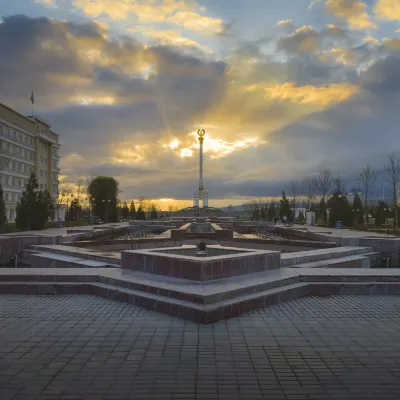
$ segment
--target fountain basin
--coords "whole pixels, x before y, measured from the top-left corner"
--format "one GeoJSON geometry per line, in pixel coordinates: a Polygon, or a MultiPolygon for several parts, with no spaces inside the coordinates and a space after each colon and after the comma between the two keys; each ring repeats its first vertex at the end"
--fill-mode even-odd
{"type": "Polygon", "coordinates": [[[196,246],[191,246],[187,245],[185,246],[144,250],[123,251],[121,254],[121,268],[155,274],[198,281],[206,281],[225,278],[240,275],[280,268],[280,252],[229,247],[217,246],[207,246],[207,255],[202,257],[196,257],[196,246]]]}

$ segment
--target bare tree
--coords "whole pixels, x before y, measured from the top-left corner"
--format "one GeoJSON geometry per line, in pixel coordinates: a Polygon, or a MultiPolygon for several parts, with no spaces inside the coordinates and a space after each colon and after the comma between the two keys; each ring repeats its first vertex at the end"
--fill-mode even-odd
{"type": "MultiPolygon", "coordinates": [[[[317,193],[321,198],[321,199],[326,206],[325,198],[327,197],[331,190],[333,180],[332,177],[332,173],[330,169],[325,166],[323,166],[320,170],[318,175],[316,179],[317,179],[317,193]]],[[[320,210],[323,216],[323,221],[325,225],[326,223],[326,209],[320,210]]]]}
{"type": "Polygon", "coordinates": [[[359,180],[361,192],[364,203],[365,219],[368,223],[369,220],[368,215],[368,203],[373,193],[376,180],[377,176],[375,172],[371,168],[370,164],[367,164],[362,170],[360,174],[360,182],[359,180]]]}
{"type": "Polygon", "coordinates": [[[319,172],[319,174],[316,179],[316,191],[319,196],[325,201],[326,196],[330,193],[332,185],[333,180],[332,175],[332,173],[330,169],[326,167],[322,167],[319,172]]]}
{"type": "Polygon", "coordinates": [[[400,160],[396,154],[389,154],[388,157],[388,163],[384,166],[385,171],[384,180],[389,186],[392,192],[393,206],[394,211],[395,227],[396,231],[398,228],[398,217],[397,200],[398,202],[397,194],[397,190],[400,183],[400,160]]]}
{"type": "Polygon", "coordinates": [[[290,183],[289,190],[289,195],[292,199],[293,207],[293,223],[296,219],[296,203],[301,195],[301,185],[298,180],[293,179],[290,183]]]}
{"type": "Polygon", "coordinates": [[[302,183],[303,191],[304,196],[306,200],[308,210],[310,211],[311,205],[313,201],[316,197],[317,191],[317,186],[318,182],[316,177],[309,176],[304,179],[302,183]]]}
{"type": "MultiPolygon", "coordinates": [[[[81,207],[81,195],[82,197],[85,193],[85,181],[83,177],[79,177],[76,182],[75,184],[77,196],[78,203],[81,207]]],[[[82,213],[81,215],[77,216],[78,218],[82,218],[82,213]]]]}

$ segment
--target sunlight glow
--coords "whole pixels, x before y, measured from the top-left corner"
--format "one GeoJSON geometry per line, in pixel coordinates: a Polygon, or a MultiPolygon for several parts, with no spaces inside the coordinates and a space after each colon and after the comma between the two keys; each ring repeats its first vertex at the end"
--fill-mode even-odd
{"type": "Polygon", "coordinates": [[[82,105],[112,105],[116,103],[116,99],[114,97],[110,96],[101,96],[97,97],[85,96],[76,96],[72,98],[71,97],[70,102],[82,105]]]}
{"type": "MultiPolygon", "coordinates": [[[[256,137],[250,137],[239,140],[231,141],[225,141],[222,139],[212,137],[207,133],[206,139],[204,140],[203,149],[204,153],[208,153],[211,158],[222,158],[236,151],[242,150],[251,147],[255,147],[266,142],[256,137]]],[[[188,140],[181,144],[181,142],[176,138],[168,144],[163,144],[162,148],[172,150],[175,154],[182,158],[193,157],[199,148],[199,144],[197,138],[197,132],[192,132],[188,134],[188,140]]]]}

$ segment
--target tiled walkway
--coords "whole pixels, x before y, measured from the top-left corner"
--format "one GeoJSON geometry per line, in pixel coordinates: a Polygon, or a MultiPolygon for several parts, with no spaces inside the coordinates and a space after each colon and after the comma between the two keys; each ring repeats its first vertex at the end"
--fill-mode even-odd
{"type": "Polygon", "coordinates": [[[125,304],[88,296],[34,296],[0,295],[0,399],[188,399],[246,399],[297,399],[400,399],[400,296],[353,296],[318,298],[304,298],[210,325],[202,325],[156,313],[125,304]]]}

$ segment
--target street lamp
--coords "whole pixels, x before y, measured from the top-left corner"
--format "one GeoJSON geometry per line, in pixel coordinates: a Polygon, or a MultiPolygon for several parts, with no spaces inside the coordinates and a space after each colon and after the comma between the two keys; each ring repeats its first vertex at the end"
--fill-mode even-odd
{"type": "Polygon", "coordinates": [[[67,207],[66,212],[67,214],[65,220],[66,220],[66,224],[68,227],[69,217],[69,198],[71,198],[71,201],[74,196],[74,194],[72,193],[68,193],[66,194],[67,202],[67,207]]]}

